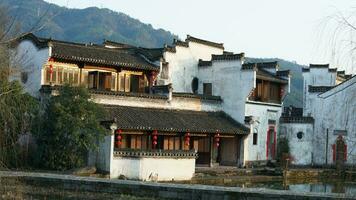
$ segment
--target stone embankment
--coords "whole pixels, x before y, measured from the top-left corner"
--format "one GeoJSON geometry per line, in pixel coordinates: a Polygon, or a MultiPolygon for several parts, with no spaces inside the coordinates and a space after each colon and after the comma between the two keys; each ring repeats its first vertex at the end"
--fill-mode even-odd
{"type": "MultiPolygon", "coordinates": [[[[356,195],[334,194],[308,193],[298,193],[287,191],[283,191],[264,189],[241,188],[235,187],[206,186],[202,185],[193,185],[171,184],[133,181],[125,180],[114,180],[86,177],[78,177],[71,175],[66,175],[39,173],[13,172],[0,172],[0,193],[15,192],[10,190],[14,184],[19,184],[15,191],[20,192],[19,196],[28,196],[28,193],[35,193],[35,190],[29,190],[29,188],[39,188],[49,193],[53,190],[57,191],[56,195],[58,195],[58,191],[68,199],[85,199],[100,198],[106,195],[109,197],[112,195],[127,195],[134,199],[139,199],[143,198],[150,199],[179,199],[183,200],[198,199],[218,200],[241,199],[251,200],[285,199],[320,199],[324,200],[335,199],[356,199],[356,195]],[[79,198],[78,194],[82,194],[79,198]]],[[[46,196],[50,199],[53,199],[53,196],[46,196]]]]}

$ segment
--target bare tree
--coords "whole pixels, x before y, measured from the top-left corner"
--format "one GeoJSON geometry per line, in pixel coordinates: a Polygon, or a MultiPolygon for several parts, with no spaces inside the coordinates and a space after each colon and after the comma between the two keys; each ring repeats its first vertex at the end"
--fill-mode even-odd
{"type": "MultiPolygon", "coordinates": [[[[22,69],[20,65],[25,64],[26,60],[12,60],[13,52],[11,48],[16,42],[17,38],[22,35],[20,31],[20,26],[16,19],[16,16],[10,18],[7,13],[7,9],[3,7],[0,7],[0,168],[13,167],[20,167],[26,165],[28,160],[22,157],[23,153],[21,148],[19,148],[19,135],[28,133],[31,128],[33,120],[37,111],[37,101],[32,97],[24,92],[21,84],[17,81],[11,81],[11,77],[22,69]]],[[[48,13],[49,7],[48,10],[39,18],[34,27],[29,30],[26,33],[43,29],[45,26],[45,20],[50,19],[45,17],[48,13]]]]}
{"type": "Polygon", "coordinates": [[[327,17],[322,20],[322,23],[320,23],[319,32],[316,36],[319,38],[317,55],[324,52],[324,56],[329,57],[332,65],[341,69],[345,69],[346,73],[356,74],[355,60],[356,56],[356,10],[352,10],[347,12],[338,11],[327,17]]]}

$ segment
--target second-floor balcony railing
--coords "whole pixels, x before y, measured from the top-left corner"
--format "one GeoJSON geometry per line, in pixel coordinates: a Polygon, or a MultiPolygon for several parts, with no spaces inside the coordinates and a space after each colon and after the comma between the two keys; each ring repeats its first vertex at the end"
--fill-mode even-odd
{"type": "Polygon", "coordinates": [[[180,158],[197,158],[198,154],[197,154],[196,150],[158,150],[148,150],[128,149],[119,149],[115,148],[114,151],[114,157],[133,157],[138,158],[142,157],[165,158],[175,158],[173,159],[180,158]]]}

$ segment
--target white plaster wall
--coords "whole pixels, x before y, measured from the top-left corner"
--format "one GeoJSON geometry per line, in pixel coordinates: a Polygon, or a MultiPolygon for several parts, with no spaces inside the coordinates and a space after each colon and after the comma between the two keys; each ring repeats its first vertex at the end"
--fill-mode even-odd
{"type": "Polygon", "coordinates": [[[266,152],[267,132],[269,127],[268,120],[275,120],[276,124],[275,125],[276,132],[277,132],[276,136],[278,139],[279,125],[279,119],[281,115],[282,110],[281,105],[275,104],[269,104],[265,103],[255,104],[246,102],[245,116],[253,116],[253,118],[257,120],[253,125],[250,130],[251,130],[250,134],[244,139],[244,162],[247,161],[262,160],[266,160],[266,152]],[[258,138],[257,141],[257,145],[253,145],[253,134],[252,134],[255,129],[257,129],[258,138]]]}
{"type": "Polygon", "coordinates": [[[201,111],[221,111],[222,109],[221,102],[217,101],[209,100],[203,100],[195,98],[191,98],[173,97],[172,101],[170,102],[164,99],[158,99],[142,98],[134,97],[120,96],[98,95],[92,95],[93,99],[97,103],[109,105],[119,105],[123,106],[142,107],[149,108],[172,109],[184,110],[201,111]]]}
{"type": "Polygon", "coordinates": [[[150,177],[157,177],[158,182],[159,181],[186,180],[190,180],[193,176],[195,171],[195,158],[186,158],[182,159],[168,158],[134,158],[118,157],[114,157],[112,164],[112,169],[110,177],[112,178],[116,178],[122,175],[130,179],[148,180],[152,179],[150,177]]]}
{"type": "Polygon", "coordinates": [[[39,89],[41,88],[42,80],[42,68],[48,60],[49,56],[49,48],[38,49],[32,42],[28,40],[23,40],[25,41],[20,42],[18,46],[14,50],[12,53],[11,65],[14,67],[19,67],[20,70],[10,79],[15,80],[19,80],[22,84],[21,79],[21,72],[27,73],[28,77],[27,82],[23,85],[26,92],[35,97],[39,97],[39,89]]]}
{"type": "MultiPolygon", "coordinates": [[[[309,74],[306,80],[308,85],[321,86],[331,86],[335,85],[336,79],[336,72],[329,72],[329,69],[327,68],[310,68],[310,71],[308,72],[304,72],[309,74]]],[[[306,78],[305,76],[304,78],[306,78]]]]}
{"type": "Polygon", "coordinates": [[[312,113],[316,113],[315,110],[317,107],[315,104],[316,99],[318,94],[316,93],[309,93],[308,88],[309,85],[316,86],[334,86],[336,83],[336,72],[329,72],[328,68],[310,68],[310,72],[304,72],[303,75],[304,82],[303,91],[303,104],[304,116],[307,116],[312,113]]]}
{"type": "Polygon", "coordinates": [[[316,106],[318,107],[317,113],[315,119],[315,129],[314,133],[315,137],[314,151],[315,155],[315,162],[319,164],[325,163],[325,151],[328,152],[328,163],[332,165],[332,146],[335,142],[337,137],[334,133],[335,130],[346,130],[348,134],[344,137],[348,148],[346,164],[356,164],[356,93],[356,76],[329,91],[320,95],[319,96],[316,106]],[[328,149],[326,150],[326,133],[328,129],[329,134],[328,149]]]}
{"type": "Polygon", "coordinates": [[[191,85],[193,78],[198,76],[198,63],[199,59],[207,60],[211,60],[211,54],[222,54],[224,49],[221,49],[193,42],[189,42],[189,47],[176,46],[176,53],[168,52],[164,52],[164,60],[169,63],[169,83],[172,83],[173,88],[175,92],[185,92],[192,93],[191,85]]]}
{"type": "Polygon", "coordinates": [[[213,95],[220,96],[223,100],[222,107],[223,111],[228,114],[237,121],[244,124],[245,110],[245,102],[249,94],[254,87],[254,77],[255,73],[251,70],[241,70],[242,62],[241,60],[236,60],[232,61],[214,61],[212,66],[206,67],[199,67],[198,75],[199,79],[199,93],[203,93],[203,83],[212,83],[212,89],[213,95]]]}
{"type": "Polygon", "coordinates": [[[284,135],[283,136],[287,138],[289,142],[290,153],[292,157],[293,158],[291,162],[295,165],[311,165],[312,163],[313,137],[313,124],[309,123],[283,123],[281,124],[280,125],[280,133],[284,135]],[[303,136],[301,140],[297,138],[297,133],[299,132],[303,132],[303,136]]]}

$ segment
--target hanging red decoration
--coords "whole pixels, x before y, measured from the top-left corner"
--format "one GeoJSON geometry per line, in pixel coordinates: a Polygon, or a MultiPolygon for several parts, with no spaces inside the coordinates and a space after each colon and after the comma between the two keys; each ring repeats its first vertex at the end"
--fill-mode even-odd
{"type": "Polygon", "coordinates": [[[185,144],[189,149],[190,141],[190,133],[189,132],[185,134],[185,144]]]}
{"type": "Polygon", "coordinates": [[[50,65],[49,66],[50,70],[49,71],[52,76],[53,72],[53,68],[52,64],[50,65]]]}
{"type": "Polygon", "coordinates": [[[218,132],[217,135],[216,133],[214,137],[215,139],[215,145],[217,149],[220,145],[220,135],[218,132]]]}
{"type": "Polygon", "coordinates": [[[122,144],[122,130],[118,129],[116,132],[115,137],[115,146],[116,148],[120,148],[120,147],[122,144]]]}
{"type": "Polygon", "coordinates": [[[280,97],[282,98],[284,94],[284,89],[282,87],[280,90],[280,97]]]}
{"type": "Polygon", "coordinates": [[[158,145],[157,141],[158,137],[158,133],[157,130],[154,130],[152,134],[153,136],[153,149],[156,149],[157,143],[158,145]]]}

